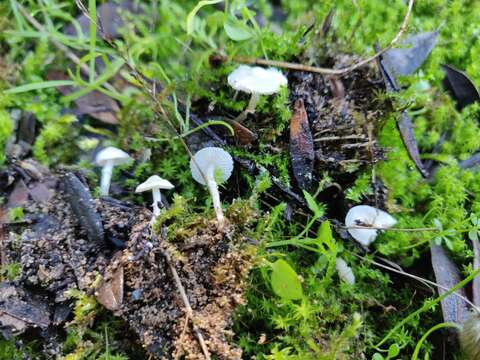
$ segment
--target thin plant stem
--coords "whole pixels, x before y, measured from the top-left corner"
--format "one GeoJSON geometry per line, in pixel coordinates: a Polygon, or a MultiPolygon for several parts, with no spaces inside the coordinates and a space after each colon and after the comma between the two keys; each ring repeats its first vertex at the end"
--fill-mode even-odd
{"type": "Polygon", "coordinates": [[[420,339],[417,344],[412,355],[411,360],[417,360],[420,352],[420,350],[424,342],[428,337],[430,334],[439,329],[446,328],[455,328],[459,330],[461,329],[461,326],[455,323],[445,322],[438,324],[429,329],[420,339]]]}

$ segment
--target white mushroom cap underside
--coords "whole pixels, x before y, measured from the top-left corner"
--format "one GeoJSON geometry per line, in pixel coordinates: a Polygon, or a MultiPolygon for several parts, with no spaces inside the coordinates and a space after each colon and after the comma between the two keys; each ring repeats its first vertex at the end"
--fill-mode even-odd
{"type": "Polygon", "coordinates": [[[229,153],[222,149],[217,147],[207,147],[198,151],[190,161],[190,165],[192,176],[196,181],[203,185],[207,185],[204,178],[205,177],[210,166],[214,166],[214,173],[220,173],[221,175],[220,183],[226,181],[230,177],[233,170],[233,160],[229,153]]]}
{"type": "Polygon", "coordinates": [[[352,270],[342,258],[336,258],[336,269],[340,278],[340,279],[349,284],[352,285],[355,283],[355,277],[352,270]]]}
{"type": "MultiPolygon", "coordinates": [[[[396,220],[386,212],[368,205],[360,205],[351,208],[346,215],[345,222],[346,227],[363,226],[371,226],[377,228],[388,228],[393,226],[396,224],[396,220]]],[[[347,229],[351,236],[361,244],[368,247],[376,238],[378,233],[378,229],[347,229]]]]}
{"type": "Polygon", "coordinates": [[[113,162],[114,165],[117,165],[125,163],[131,160],[131,157],[125,152],[117,148],[113,147],[107,147],[100,151],[97,155],[95,161],[99,166],[103,166],[109,161],[113,162]]]}
{"type": "Polygon", "coordinates": [[[164,189],[169,190],[174,188],[174,186],[171,182],[156,175],[152,175],[154,176],[149,177],[146,181],[141,184],[137,186],[135,192],[142,192],[151,190],[156,188],[159,189],[164,189]]]}
{"type": "Polygon", "coordinates": [[[287,85],[288,81],[286,77],[277,69],[271,68],[266,69],[261,67],[253,67],[245,65],[241,65],[228,76],[228,84],[236,90],[248,93],[256,93],[264,95],[270,95],[278,92],[281,86],[287,85]]]}

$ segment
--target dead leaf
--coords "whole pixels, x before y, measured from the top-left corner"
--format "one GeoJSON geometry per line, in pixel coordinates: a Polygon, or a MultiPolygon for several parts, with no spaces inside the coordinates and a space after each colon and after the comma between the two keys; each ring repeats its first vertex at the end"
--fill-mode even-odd
{"type": "Polygon", "coordinates": [[[443,86],[457,103],[457,110],[460,111],[467,106],[475,102],[480,102],[480,97],[479,92],[473,83],[466,74],[461,71],[456,69],[449,65],[443,64],[441,68],[445,71],[446,75],[442,82],[443,86]]]}
{"type": "Polygon", "coordinates": [[[108,281],[104,281],[100,286],[95,294],[98,301],[102,305],[109,310],[113,311],[118,310],[121,306],[123,302],[124,275],[123,266],[120,265],[112,275],[112,278],[108,281]]]}
{"type": "Polygon", "coordinates": [[[24,206],[28,201],[29,190],[26,185],[22,179],[19,179],[15,185],[14,189],[10,195],[8,199],[7,207],[9,208],[20,207],[24,206]]]}
{"type": "Polygon", "coordinates": [[[307,190],[311,187],[313,167],[315,154],[313,140],[307,114],[304,104],[303,99],[298,99],[294,105],[294,110],[290,124],[290,156],[294,175],[299,187],[307,190]]]}
{"type": "MultiPolygon", "coordinates": [[[[412,122],[406,111],[403,111],[399,120],[397,118],[397,127],[400,132],[402,140],[410,157],[423,177],[427,178],[429,174],[420,158],[420,154],[417,142],[414,134],[412,122]]],[[[395,76],[393,74],[384,64],[383,58],[379,58],[381,59],[377,62],[379,66],[387,91],[392,92],[399,92],[400,90],[396,82],[395,76]]]]}
{"type": "MultiPolygon", "coordinates": [[[[111,125],[115,125],[119,123],[116,114],[120,109],[116,101],[104,94],[96,90],[94,90],[74,100],[76,107],[76,115],[78,116],[86,114],[98,120],[111,125]]],[[[49,71],[46,76],[48,80],[67,80],[70,78],[65,74],[58,71],[49,71]]],[[[61,86],[56,88],[64,95],[68,95],[78,90],[78,89],[72,86],[61,86]]]]}
{"type": "Polygon", "coordinates": [[[238,121],[233,120],[229,120],[228,122],[232,127],[234,130],[235,136],[237,140],[240,145],[249,145],[253,142],[258,138],[258,135],[238,122],[238,121]]]}
{"type": "MultiPolygon", "coordinates": [[[[450,258],[442,246],[432,244],[430,249],[431,251],[431,261],[437,283],[448,289],[452,288],[462,280],[460,273],[455,263],[450,258]]],[[[444,321],[449,322],[461,323],[469,317],[469,311],[466,302],[460,297],[453,294],[443,299],[441,303],[444,321]]],[[[456,291],[456,294],[466,297],[465,290],[466,289],[462,288],[456,291]]],[[[446,290],[438,287],[438,291],[440,295],[444,294],[446,290]]]]}
{"type": "Polygon", "coordinates": [[[39,203],[46,203],[53,197],[54,193],[47,185],[41,182],[38,182],[33,184],[34,185],[29,188],[29,193],[33,200],[39,203]]]}
{"type": "MultiPolygon", "coordinates": [[[[478,275],[473,279],[472,284],[472,296],[473,302],[476,306],[480,306],[480,276],[478,275]]],[[[477,239],[472,241],[473,245],[474,256],[473,265],[473,270],[476,270],[480,268],[480,241],[477,239]]]]}
{"type": "Polygon", "coordinates": [[[388,66],[390,71],[397,75],[403,76],[412,74],[422,65],[434,47],[438,38],[439,30],[431,32],[426,32],[410,36],[401,42],[402,48],[394,48],[387,51],[383,56],[384,65],[388,66]]]}
{"type": "MultiPolygon", "coordinates": [[[[124,22],[122,18],[122,13],[135,13],[139,11],[132,1],[122,1],[120,5],[113,2],[109,2],[97,7],[97,21],[99,25],[97,28],[97,36],[100,37],[105,36],[111,38],[116,38],[120,35],[119,30],[124,26],[124,22]]],[[[82,13],[76,20],[79,24],[82,32],[86,37],[89,32],[90,19],[82,13]]],[[[77,30],[73,25],[69,25],[64,31],[65,35],[78,36],[77,30]]]]}

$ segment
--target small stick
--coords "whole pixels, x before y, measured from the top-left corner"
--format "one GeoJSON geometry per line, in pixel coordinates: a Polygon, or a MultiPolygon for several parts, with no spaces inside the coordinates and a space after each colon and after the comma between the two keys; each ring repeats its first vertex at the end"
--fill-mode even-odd
{"type": "MultiPolygon", "coordinates": [[[[256,58],[241,56],[232,57],[231,60],[240,63],[271,66],[293,70],[331,75],[343,75],[352,71],[376,59],[392,48],[400,39],[404,32],[406,31],[413,7],[414,0],[409,0],[408,7],[400,28],[397,34],[387,46],[372,56],[347,67],[339,69],[335,69],[318,67],[295,63],[256,58]]],[[[229,59],[227,56],[218,55],[219,60],[225,61],[229,59]]]]}
{"type": "Polygon", "coordinates": [[[202,334],[200,330],[193,321],[194,317],[193,310],[188,299],[187,295],[177,271],[173,265],[169,254],[164,251],[162,253],[166,260],[168,264],[183,302],[186,309],[187,317],[188,318],[192,319],[192,328],[196,336],[201,347],[203,353],[206,359],[209,360],[211,359],[211,357],[204,339],[202,334]]]}
{"type": "Polygon", "coordinates": [[[345,140],[359,139],[363,139],[367,138],[363,135],[349,135],[345,136],[335,136],[323,137],[314,139],[314,142],[324,142],[328,141],[345,140]]]}
{"type": "Polygon", "coordinates": [[[409,232],[426,231],[439,231],[439,229],[434,227],[427,228],[387,228],[368,226],[348,226],[350,227],[344,226],[340,226],[340,228],[345,229],[371,229],[387,231],[409,232]]]}

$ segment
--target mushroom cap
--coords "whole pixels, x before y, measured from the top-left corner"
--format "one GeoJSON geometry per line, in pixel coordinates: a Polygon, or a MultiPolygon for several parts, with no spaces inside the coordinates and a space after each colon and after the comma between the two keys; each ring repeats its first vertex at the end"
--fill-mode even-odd
{"type": "MultiPolygon", "coordinates": [[[[346,227],[361,226],[368,226],[384,228],[388,228],[393,226],[396,224],[396,220],[390,215],[384,211],[368,205],[359,205],[351,208],[346,215],[345,222],[346,227]]],[[[378,229],[348,229],[348,231],[353,238],[367,248],[376,238],[378,234],[378,229]]]]}
{"type": "Polygon", "coordinates": [[[123,164],[129,162],[132,158],[125,152],[117,148],[113,147],[106,147],[99,152],[95,158],[95,162],[100,166],[105,166],[109,161],[113,163],[113,165],[118,165],[123,164]]]}
{"type": "Polygon", "coordinates": [[[219,173],[221,177],[219,183],[226,181],[230,177],[233,170],[233,159],[229,153],[221,148],[215,147],[205,147],[197,152],[190,161],[190,167],[193,179],[203,185],[207,185],[202,174],[207,175],[206,173],[209,167],[213,165],[215,174],[219,173]]]}
{"type": "Polygon", "coordinates": [[[171,182],[156,175],[154,175],[149,177],[146,181],[139,185],[137,187],[135,191],[137,193],[151,190],[156,189],[164,189],[169,190],[174,188],[174,186],[171,182]]]}
{"type": "Polygon", "coordinates": [[[266,69],[261,67],[253,67],[245,65],[241,65],[228,76],[228,84],[236,90],[248,93],[256,93],[264,95],[269,95],[279,92],[280,87],[289,84],[287,79],[277,68],[270,68],[266,69]]]}
{"type": "Polygon", "coordinates": [[[354,274],[352,270],[342,258],[337,257],[336,260],[336,269],[338,273],[340,279],[347,283],[351,285],[355,284],[355,278],[354,274]]]}

